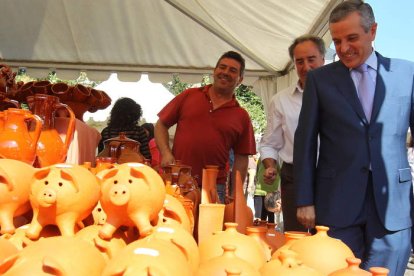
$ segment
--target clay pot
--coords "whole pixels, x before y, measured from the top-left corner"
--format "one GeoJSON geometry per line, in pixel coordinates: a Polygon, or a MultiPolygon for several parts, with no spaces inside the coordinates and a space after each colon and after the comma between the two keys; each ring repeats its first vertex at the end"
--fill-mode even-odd
{"type": "Polygon", "coordinates": [[[187,231],[187,232],[192,234],[192,230],[193,230],[191,226],[190,219],[183,205],[180,200],[171,195],[167,194],[164,201],[163,207],[159,214],[158,224],[156,224],[160,226],[167,225],[177,225],[181,227],[187,231]]]}
{"type": "Polygon", "coordinates": [[[76,118],[81,121],[84,122],[83,118],[84,114],[90,107],[90,106],[88,103],[84,102],[75,102],[71,100],[69,101],[65,101],[65,105],[66,104],[71,108],[74,113],[76,118]]]}
{"type": "Polygon", "coordinates": [[[31,209],[29,200],[30,186],[31,182],[30,181],[35,171],[33,167],[21,161],[9,159],[0,159],[0,177],[1,181],[0,186],[0,234],[8,233],[13,234],[15,230],[15,226],[13,222],[13,218],[26,213],[31,209]]]}
{"type": "Polygon", "coordinates": [[[107,221],[100,231],[99,236],[104,239],[110,239],[115,230],[121,226],[137,227],[141,238],[151,234],[153,227],[157,222],[159,213],[163,206],[166,195],[164,183],[160,176],[152,168],[140,163],[124,163],[112,169],[102,171],[96,175],[101,181],[101,195],[100,202],[107,216],[107,221]]]}
{"type": "MultiPolygon", "coordinates": [[[[102,101],[99,107],[100,109],[104,109],[108,107],[108,105],[109,107],[111,103],[111,99],[110,97],[106,92],[102,91],[101,90],[102,98],[103,96],[102,101]]],[[[93,111],[88,110],[91,112],[93,111]]]]}
{"type": "Polygon", "coordinates": [[[34,81],[31,81],[24,84],[17,90],[15,92],[13,95],[13,98],[19,102],[26,102],[26,98],[33,95],[33,87],[34,81]]]}
{"type": "Polygon", "coordinates": [[[267,229],[266,238],[268,243],[271,245],[272,249],[272,254],[286,243],[286,239],[284,234],[280,232],[275,229],[276,225],[275,223],[267,223],[266,225],[267,229]]]}
{"type": "Polygon", "coordinates": [[[317,233],[312,236],[305,237],[296,241],[290,246],[290,250],[295,251],[303,262],[305,264],[310,267],[317,269],[326,275],[340,269],[346,268],[348,266],[345,260],[349,257],[355,257],[351,249],[340,240],[329,237],[327,233],[330,228],[323,226],[316,226],[317,233]],[[319,254],[315,254],[316,251],[319,254]]]}
{"type": "Polygon", "coordinates": [[[236,256],[248,262],[257,270],[266,262],[266,257],[262,249],[258,243],[252,238],[242,234],[237,231],[237,223],[225,223],[226,230],[215,234],[210,236],[203,241],[199,242],[200,258],[200,262],[203,263],[215,257],[221,256],[223,251],[222,246],[225,245],[236,245],[236,250],[235,252],[236,256]]]}
{"type": "Polygon", "coordinates": [[[71,87],[65,83],[64,82],[60,82],[58,83],[52,84],[51,89],[51,91],[53,95],[58,97],[62,103],[65,103],[72,98],[72,91],[73,87],[71,87]]]}
{"type": "Polygon", "coordinates": [[[96,157],[95,161],[96,165],[95,168],[93,168],[90,170],[96,174],[97,174],[102,171],[107,169],[111,169],[116,167],[116,158],[110,157],[96,157]]]}
{"type": "Polygon", "coordinates": [[[77,102],[85,102],[90,95],[90,89],[80,84],[76,84],[73,88],[72,93],[72,101],[77,102]]]}
{"type": "Polygon", "coordinates": [[[178,245],[188,258],[188,263],[194,273],[196,272],[199,266],[200,259],[198,247],[196,242],[192,235],[187,231],[178,225],[162,225],[154,228],[153,234],[145,238],[150,241],[154,239],[161,239],[170,242],[174,245],[178,245]]]}
{"type": "Polygon", "coordinates": [[[192,275],[191,267],[188,264],[188,260],[184,253],[186,252],[180,250],[179,247],[170,242],[160,239],[142,239],[129,244],[124,248],[112,259],[108,262],[101,276],[126,275],[160,275],[183,276],[187,276],[192,275]]]}
{"type": "Polygon", "coordinates": [[[246,228],[246,235],[253,238],[261,247],[266,257],[266,261],[268,261],[271,259],[272,251],[272,247],[267,240],[266,236],[267,230],[268,229],[262,226],[252,226],[246,228]]]}
{"type": "Polygon", "coordinates": [[[289,250],[292,245],[292,244],[298,240],[311,235],[310,233],[297,231],[286,231],[285,233],[284,231],[285,240],[285,244],[283,245],[275,251],[272,255],[271,259],[277,261],[278,263],[279,259],[280,253],[281,252],[284,250],[289,250]]]}
{"type": "Polygon", "coordinates": [[[73,134],[75,130],[75,116],[71,109],[66,105],[59,102],[59,98],[54,96],[42,94],[36,94],[27,98],[29,107],[33,114],[38,115],[42,120],[43,124],[41,133],[37,145],[36,153],[37,157],[37,161],[35,165],[38,167],[44,167],[59,163],[63,163],[66,159],[68,149],[73,137],[73,134]],[[64,142],[55,127],[55,115],[57,110],[62,108],[65,109],[69,115],[69,120],[64,142]]]}
{"type": "Polygon", "coordinates": [[[346,259],[347,264],[348,262],[348,267],[334,271],[328,276],[368,276],[372,274],[367,271],[363,270],[359,268],[361,261],[360,259],[354,257],[350,257],[346,259]]]}
{"type": "Polygon", "coordinates": [[[116,158],[118,164],[129,163],[144,163],[144,156],[139,152],[140,143],[134,140],[127,137],[125,132],[120,132],[118,137],[111,138],[104,141],[105,148],[98,155],[98,157],[109,157],[116,158]]]}
{"type": "Polygon", "coordinates": [[[5,92],[0,92],[0,111],[3,111],[8,109],[9,108],[19,108],[20,106],[18,101],[12,100],[8,98],[5,92]]]}
{"type": "Polygon", "coordinates": [[[100,108],[98,107],[102,104],[103,98],[103,96],[100,90],[98,90],[91,88],[90,91],[90,95],[87,99],[86,101],[90,107],[95,107],[100,108]]]}
{"type": "Polygon", "coordinates": [[[127,245],[126,240],[127,240],[125,234],[121,231],[116,231],[113,236],[110,240],[103,240],[98,236],[99,232],[103,225],[91,225],[79,230],[74,237],[82,239],[88,242],[99,250],[106,261],[107,261],[115,256],[127,245]]]}
{"type": "Polygon", "coordinates": [[[244,260],[236,256],[235,252],[237,247],[233,245],[223,245],[222,247],[224,251],[222,255],[211,259],[201,264],[198,271],[195,275],[199,276],[224,275],[222,276],[228,275],[225,271],[237,271],[236,273],[240,272],[239,275],[260,276],[259,272],[250,264],[244,260]]]}
{"type": "Polygon", "coordinates": [[[296,258],[297,254],[289,250],[282,250],[279,257],[281,262],[281,266],[274,266],[272,271],[265,268],[261,269],[261,275],[264,276],[282,275],[299,276],[304,276],[302,275],[311,276],[321,276],[326,275],[315,269],[308,266],[300,261],[296,258]]]}
{"type": "Polygon", "coordinates": [[[8,257],[18,253],[18,250],[14,244],[6,239],[4,239],[0,238],[0,264],[8,257]]]}
{"type": "Polygon", "coordinates": [[[71,237],[52,237],[42,239],[26,247],[17,254],[5,260],[0,265],[0,273],[7,275],[43,275],[47,274],[60,275],[95,276],[101,275],[103,269],[105,265],[105,261],[97,249],[84,240],[71,237]]]}
{"type": "Polygon", "coordinates": [[[225,204],[208,203],[204,203],[199,205],[198,225],[197,230],[197,239],[199,243],[201,243],[208,239],[215,233],[222,230],[223,226],[225,204]]]}
{"type": "Polygon", "coordinates": [[[47,80],[43,81],[37,81],[33,82],[32,89],[33,93],[36,94],[52,94],[51,88],[52,84],[48,81],[47,80]]]}
{"type": "Polygon", "coordinates": [[[369,269],[369,270],[372,274],[374,276],[387,276],[389,273],[389,269],[381,267],[372,267],[370,268],[369,269]]]}
{"type": "Polygon", "coordinates": [[[33,115],[30,111],[21,109],[10,108],[2,113],[2,129],[0,132],[0,153],[3,157],[22,161],[30,165],[31,165],[35,162],[37,145],[41,133],[42,121],[38,116],[33,115]],[[28,120],[34,121],[34,130],[29,132],[26,122],[28,120]]]}
{"type": "Polygon", "coordinates": [[[32,179],[30,199],[33,211],[33,218],[28,229],[26,231],[26,236],[32,239],[37,239],[42,228],[47,225],[57,225],[63,237],[64,236],[73,236],[76,230],[75,225],[80,224],[92,211],[99,199],[100,193],[100,187],[99,182],[95,175],[80,165],[66,164],[59,164],[40,169],[36,171],[32,179]]]}

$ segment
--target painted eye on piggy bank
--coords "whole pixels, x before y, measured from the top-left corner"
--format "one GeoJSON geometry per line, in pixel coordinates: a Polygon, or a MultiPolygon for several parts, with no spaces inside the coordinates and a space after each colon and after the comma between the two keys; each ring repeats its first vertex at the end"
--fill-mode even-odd
{"type": "Polygon", "coordinates": [[[110,239],[117,228],[121,226],[137,227],[141,237],[149,235],[156,224],[158,220],[158,213],[162,208],[166,193],[164,183],[162,179],[157,172],[150,167],[140,163],[125,163],[119,165],[115,168],[99,172],[97,176],[101,181],[101,197],[100,201],[103,209],[107,215],[107,219],[98,235],[103,239],[110,239]]]}

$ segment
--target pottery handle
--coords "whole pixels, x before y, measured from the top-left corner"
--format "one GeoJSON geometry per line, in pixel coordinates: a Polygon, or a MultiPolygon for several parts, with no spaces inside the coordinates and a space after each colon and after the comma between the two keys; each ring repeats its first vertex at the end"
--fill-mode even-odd
{"type": "Polygon", "coordinates": [[[68,111],[69,115],[69,121],[67,130],[64,143],[64,149],[66,153],[72,140],[75,129],[75,117],[74,113],[71,108],[67,105],[62,103],[56,103],[55,106],[55,110],[62,108],[64,108],[68,111]]]}
{"type": "Polygon", "coordinates": [[[37,146],[37,143],[40,137],[41,132],[42,128],[43,125],[42,120],[38,115],[35,115],[29,112],[28,112],[24,114],[25,118],[25,119],[29,119],[34,121],[35,123],[35,127],[34,132],[30,131],[29,134],[31,137],[35,145],[37,146]]]}

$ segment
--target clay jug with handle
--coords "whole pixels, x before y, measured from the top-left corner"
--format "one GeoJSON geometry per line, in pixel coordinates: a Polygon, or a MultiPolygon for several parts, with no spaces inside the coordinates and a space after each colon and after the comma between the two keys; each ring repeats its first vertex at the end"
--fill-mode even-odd
{"type": "Polygon", "coordinates": [[[111,138],[104,141],[105,148],[98,155],[98,157],[109,157],[116,158],[118,164],[128,163],[133,162],[140,163],[144,163],[145,158],[140,152],[139,148],[141,144],[137,141],[127,137],[125,132],[120,132],[118,137],[111,138]]]}
{"type": "Polygon", "coordinates": [[[0,118],[2,120],[0,134],[0,155],[6,158],[19,160],[31,165],[34,163],[36,156],[36,151],[37,143],[40,137],[42,122],[38,116],[33,115],[30,111],[21,109],[11,108],[2,112],[2,116],[0,118]],[[33,121],[34,123],[33,131],[29,132],[27,121],[33,121]]]}
{"type": "Polygon", "coordinates": [[[73,112],[67,105],[60,103],[59,98],[55,96],[43,94],[36,94],[27,98],[28,105],[30,110],[41,118],[43,122],[42,130],[41,132],[36,151],[37,159],[35,166],[38,167],[43,167],[64,162],[66,158],[68,148],[72,140],[75,127],[75,117],[73,112]],[[55,120],[56,112],[60,109],[66,110],[69,115],[69,120],[66,134],[64,142],[55,128],[55,120]]]}

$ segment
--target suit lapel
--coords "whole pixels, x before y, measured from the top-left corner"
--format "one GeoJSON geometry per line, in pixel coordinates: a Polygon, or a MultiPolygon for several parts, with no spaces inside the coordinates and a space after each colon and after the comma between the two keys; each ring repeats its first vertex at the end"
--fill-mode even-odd
{"type": "Polygon", "coordinates": [[[359,100],[355,86],[350,75],[350,70],[341,62],[339,61],[335,63],[333,76],[332,76],[337,87],[337,88],[341,93],[347,100],[357,114],[366,125],[368,122],[366,118],[361,104],[359,100]]]}
{"type": "Polygon", "coordinates": [[[385,94],[385,88],[384,83],[390,83],[385,79],[388,78],[388,72],[390,71],[389,60],[390,59],[385,58],[378,53],[377,52],[378,63],[377,72],[376,83],[374,99],[372,112],[371,119],[372,123],[376,118],[383,102],[384,102],[385,94]]]}

